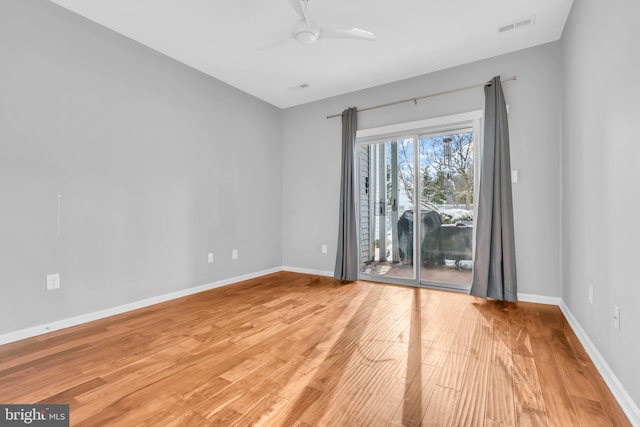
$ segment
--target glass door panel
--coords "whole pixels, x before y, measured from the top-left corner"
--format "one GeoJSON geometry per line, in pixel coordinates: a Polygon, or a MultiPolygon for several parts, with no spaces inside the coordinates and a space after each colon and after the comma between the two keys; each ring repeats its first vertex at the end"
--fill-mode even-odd
{"type": "Polygon", "coordinates": [[[360,271],[362,275],[384,278],[393,278],[409,280],[416,280],[415,259],[413,236],[415,227],[413,222],[414,196],[414,185],[413,172],[415,168],[414,139],[402,139],[390,141],[360,145],[358,151],[359,189],[360,241],[360,271]]]}
{"type": "Polygon", "coordinates": [[[420,188],[421,268],[420,274],[421,282],[459,286],[467,286],[471,284],[473,258],[474,192],[473,133],[471,128],[446,134],[434,134],[421,136],[418,141],[419,149],[419,174],[421,178],[420,188]]]}

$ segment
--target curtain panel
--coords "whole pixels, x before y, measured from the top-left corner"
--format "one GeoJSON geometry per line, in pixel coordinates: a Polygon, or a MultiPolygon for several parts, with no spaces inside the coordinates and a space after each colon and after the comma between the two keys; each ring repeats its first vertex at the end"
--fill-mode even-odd
{"type": "Polygon", "coordinates": [[[470,295],[507,301],[517,301],[517,284],[514,227],[508,121],[506,104],[499,76],[495,76],[485,88],[483,149],[477,206],[476,229],[476,242],[472,284],[470,295]]]}
{"type": "Polygon", "coordinates": [[[337,280],[354,281],[358,279],[359,262],[358,255],[358,237],[356,204],[355,147],[357,127],[357,109],[353,107],[342,112],[342,158],[340,198],[338,243],[334,276],[337,280]]]}

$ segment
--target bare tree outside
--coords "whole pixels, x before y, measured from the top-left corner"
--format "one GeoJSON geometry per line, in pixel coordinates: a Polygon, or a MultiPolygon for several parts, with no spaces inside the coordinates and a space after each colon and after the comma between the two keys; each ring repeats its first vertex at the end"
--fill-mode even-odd
{"type": "MultiPolygon", "coordinates": [[[[420,166],[419,174],[421,181],[421,199],[427,204],[453,204],[457,207],[464,206],[465,210],[470,210],[473,203],[473,147],[472,132],[421,139],[419,144],[420,166]]],[[[399,170],[399,180],[409,200],[413,203],[413,190],[416,183],[413,161],[414,155],[410,145],[398,144],[399,170]]]]}

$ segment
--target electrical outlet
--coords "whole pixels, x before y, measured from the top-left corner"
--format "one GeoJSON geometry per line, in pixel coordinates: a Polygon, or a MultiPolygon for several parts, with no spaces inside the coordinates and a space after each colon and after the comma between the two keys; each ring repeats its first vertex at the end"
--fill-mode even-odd
{"type": "Polygon", "coordinates": [[[238,251],[239,250],[236,249],[232,250],[232,258],[233,260],[237,260],[238,258],[238,251]]]}
{"type": "Polygon", "coordinates": [[[46,276],[46,287],[47,291],[56,290],[54,289],[59,289],[61,285],[60,280],[60,275],[61,274],[57,273],[55,274],[51,274],[46,276]]]}
{"type": "Polygon", "coordinates": [[[321,249],[322,254],[327,254],[328,248],[326,244],[322,244],[321,249]]]}
{"type": "Polygon", "coordinates": [[[616,305],[614,305],[613,312],[613,317],[614,325],[615,329],[619,331],[620,329],[620,308],[616,305]]]}
{"type": "Polygon", "coordinates": [[[512,183],[518,183],[519,179],[519,177],[518,170],[512,170],[511,173],[511,179],[512,183]]]}
{"type": "Polygon", "coordinates": [[[588,286],[588,299],[590,304],[593,305],[594,303],[594,289],[593,284],[589,283],[588,286]]]}
{"type": "Polygon", "coordinates": [[[214,254],[212,253],[208,253],[208,255],[207,259],[208,263],[213,263],[214,258],[213,257],[214,254]]]}

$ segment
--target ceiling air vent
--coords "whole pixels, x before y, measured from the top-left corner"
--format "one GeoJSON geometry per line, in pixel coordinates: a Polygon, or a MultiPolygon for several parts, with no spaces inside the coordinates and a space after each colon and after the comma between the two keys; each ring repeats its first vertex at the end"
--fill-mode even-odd
{"type": "Polygon", "coordinates": [[[517,28],[521,28],[521,27],[533,24],[535,21],[535,16],[531,16],[520,20],[515,23],[515,27],[517,28]]]}
{"type": "Polygon", "coordinates": [[[520,29],[527,26],[531,25],[535,23],[535,15],[519,19],[514,22],[503,25],[498,28],[498,33],[502,33],[517,29],[520,29]]]}
{"type": "Polygon", "coordinates": [[[500,32],[504,32],[512,30],[515,28],[515,24],[512,23],[498,28],[499,33],[500,32]]]}

